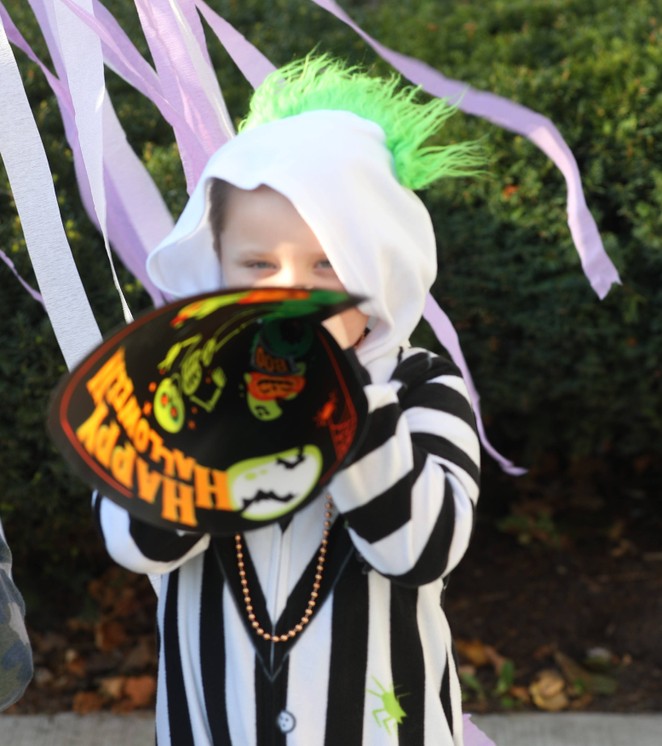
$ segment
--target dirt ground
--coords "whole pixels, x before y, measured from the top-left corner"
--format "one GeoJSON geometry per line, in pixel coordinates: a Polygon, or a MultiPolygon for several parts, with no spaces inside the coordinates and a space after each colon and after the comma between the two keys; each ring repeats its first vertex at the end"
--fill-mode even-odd
{"type": "Polygon", "coordinates": [[[588,473],[557,481],[536,475],[513,484],[511,478],[495,476],[482,496],[476,530],[469,552],[450,580],[446,609],[456,638],[468,710],[491,712],[515,708],[550,710],[567,709],[629,712],[662,711],[662,497],[656,492],[659,482],[646,476],[602,477],[588,473]]]}
{"type": "MultiPolygon", "coordinates": [[[[522,709],[642,712],[662,711],[662,503],[656,491],[661,481],[643,474],[634,479],[600,475],[589,468],[563,480],[536,474],[516,480],[490,471],[486,478],[470,551],[451,577],[445,605],[456,640],[467,711],[498,712],[522,709]]],[[[63,609],[31,632],[35,659],[35,678],[22,700],[11,710],[14,714],[106,710],[124,712],[153,706],[155,680],[154,595],[147,581],[108,564],[102,575],[90,583],[84,610],[63,609]]]]}

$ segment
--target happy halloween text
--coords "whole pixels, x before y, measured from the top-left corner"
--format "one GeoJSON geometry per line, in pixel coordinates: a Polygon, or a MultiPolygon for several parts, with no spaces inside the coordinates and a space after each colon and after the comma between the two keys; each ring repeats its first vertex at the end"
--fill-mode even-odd
{"type": "Polygon", "coordinates": [[[227,486],[227,472],[199,465],[193,457],[185,455],[182,451],[165,447],[163,439],[150,425],[134,393],[134,385],[126,370],[124,348],[120,347],[87,383],[86,387],[95,405],[93,413],[76,430],[76,435],[85,450],[117,481],[140,499],[150,504],[161,504],[161,518],[192,527],[197,525],[196,508],[230,510],[227,486]]]}

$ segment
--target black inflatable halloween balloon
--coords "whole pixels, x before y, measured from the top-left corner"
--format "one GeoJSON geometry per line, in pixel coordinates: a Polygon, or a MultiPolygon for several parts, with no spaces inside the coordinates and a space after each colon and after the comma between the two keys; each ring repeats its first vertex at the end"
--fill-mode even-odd
{"type": "Polygon", "coordinates": [[[351,455],[361,436],[367,405],[352,352],[342,351],[320,321],[356,304],[360,299],[337,291],[263,288],[217,292],[179,301],[149,313],[112,335],[87,357],[56,389],[48,423],[55,441],[81,476],[137,517],[155,525],[220,534],[225,534],[265,525],[298,508],[319,493],[351,455]]]}

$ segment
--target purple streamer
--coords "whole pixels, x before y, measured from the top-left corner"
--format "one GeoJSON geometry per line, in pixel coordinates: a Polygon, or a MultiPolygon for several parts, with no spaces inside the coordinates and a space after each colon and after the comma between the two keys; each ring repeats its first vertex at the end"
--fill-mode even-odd
{"type": "MultiPolygon", "coordinates": [[[[441,73],[421,61],[394,51],[382,45],[364,31],[332,0],[312,0],[318,5],[350,27],[368,43],[374,50],[414,84],[418,85],[432,95],[454,101],[460,109],[470,114],[484,118],[504,128],[527,137],[550,157],[564,175],[568,190],[568,223],[584,272],[598,296],[604,299],[612,284],[620,282],[617,271],[605,251],[595,222],[586,205],[577,164],[572,153],[556,128],[549,120],[525,107],[494,94],[475,91],[465,83],[445,78],[441,73]]],[[[493,448],[486,437],[480,411],[480,399],[462,353],[457,335],[450,321],[430,294],[426,303],[425,317],[462,372],[470,392],[476,414],[479,433],[484,448],[500,465],[505,472],[515,475],[523,474],[526,470],[516,466],[493,448]]]]}
{"type": "Polygon", "coordinates": [[[182,15],[191,31],[200,50],[200,52],[209,68],[213,68],[206,44],[206,40],[203,27],[198,13],[196,8],[196,4],[194,0],[175,0],[182,13],[182,15]]]}
{"type": "MultiPolygon", "coordinates": [[[[131,178],[135,172],[128,161],[128,149],[111,146],[106,146],[105,159],[105,181],[108,211],[107,224],[109,239],[115,251],[122,261],[144,286],[156,305],[163,303],[163,295],[150,281],[145,269],[145,258],[148,252],[171,227],[171,220],[154,189],[151,195],[145,194],[140,207],[139,219],[143,225],[142,231],[136,230],[130,215],[131,210],[125,203],[124,189],[110,172],[125,173],[125,178],[131,178]],[[148,232],[149,225],[157,236],[148,246],[140,237],[140,233],[148,232]]],[[[56,97],[61,112],[66,138],[72,150],[80,196],[86,211],[95,226],[99,227],[79,144],[74,112],[68,89],[40,60],[22,36],[0,3],[0,12],[10,41],[40,67],[56,97]]],[[[56,42],[48,24],[48,17],[43,4],[33,1],[33,9],[38,20],[52,58],[61,77],[66,81],[66,76],[56,42]]],[[[91,16],[81,11],[78,16],[87,21],[91,16]]],[[[80,11],[78,7],[64,0],[71,7],[80,11]]]]}
{"type": "Polygon", "coordinates": [[[116,20],[98,0],[94,0],[94,15],[91,15],[71,0],[62,0],[100,39],[104,53],[104,60],[128,83],[155,104],[165,119],[174,126],[184,126],[184,121],[166,99],[163,95],[158,77],[155,71],[140,54],[116,20]]]}
{"type": "MultiPolygon", "coordinates": [[[[146,271],[146,258],[149,252],[172,229],[173,221],[154,183],[135,154],[127,147],[111,149],[107,146],[105,156],[105,191],[107,203],[107,228],[110,241],[115,252],[127,268],[141,283],[157,306],[163,303],[165,299],[162,293],[151,281],[146,271]]],[[[120,129],[119,123],[115,126],[120,129]]]]}
{"type": "Polygon", "coordinates": [[[460,346],[458,335],[448,317],[431,294],[427,295],[424,312],[424,316],[434,331],[438,339],[442,343],[461,372],[469,391],[477,422],[477,427],[481,442],[486,451],[500,466],[503,471],[512,475],[517,476],[524,474],[527,470],[517,466],[498,452],[491,444],[486,435],[480,409],[480,397],[475,385],[460,346]]]}
{"type": "Polygon", "coordinates": [[[421,61],[394,51],[382,45],[364,31],[332,0],[312,0],[318,5],[346,24],[364,39],[375,51],[412,82],[433,95],[454,101],[460,109],[470,114],[484,118],[504,128],[525,136],[540,148],[562,172],[566,180],[568,191],[568,221],[572,236],[585,273],[595,291],[601,299],[605,297],[612,284],[620,283],[618,273],[605,251],[595,222],[587,207],[582,189],[579,171],[573,155],[555,126],[545,117],[525,107],[494,94],[476,91],[463,82],[445,78],[441,73],[421,61]]]}
{"type": "MultiPolygon", "coordinates": [[[[72,149],[74,160],[74,166],[77,178],[81,199],[88,215],[98,229],[91,193],[86,174],[81,164],[82,158],[78,141],[72,102],[67,88],[44,64],[37,56],[10,19],[4,7],[0,4],[0,10],[7,33],[8,39],[19,48],[40,68],[56,97],[62,117],[66,138],[72,149]]],[[[31,0],[31,5],[37,19],[46,42],[52,59],[57,69],[63,67],[58,47],[50,29],[48,15],[42,3],[37,0],[31,0]]]]}
{"type": "Polygon", "coordinates": [[[464,714],[463,718],[464,730],[464,746],[496,746],[495,742],[493,741],[471,721],[471,714],[464,714]]]}
{"type": "MultiPolygon", "coordinates": [[[[110,13],[96,0],[94,5],[95,15],[90,15],[70,0],[62,1],[97,34],[103,45],[104,57],[113,69],[131,85],[153,103],[173,128],[178,143],[189,190],[201,163],[205,163],[208,157],[201,143],[200,133],[196,133],[194,124],[185,112],[196,108],[183,105],[188,94],[184,92],[184,100],[176,77],[177,66],[170,63],[169,53],[176,54],[178,62],[185,58],[181,51],[175,53],[172,49],[179,48],[175,40],[170,41],[151,24],[152,3],[144,3],[146,10],[140,18],[153,57],[162,69],[158,75],[144,59],[110,13]]],[[[143,5],[140,0],[136,0],[136,6],[143,5]]],[[[160,21],[166,18],[158,15],[160,21]]],[[[39,20],[43,31],[43,21],[39,20]]]]}
{"type": "MultiPolygon", "coordinates": [[[[219,87],[209,76],[211,66],[198,11],[209,25],[248,81],[256,87],[274,68],[270,61],[202,0],[134,0],[157,71],[145,61],[105,7],[95,0],[93,17],[70,0],[63,0],[101,39],[105,61],[158,108],[174,129],[190,193],[210,155],[233,134],[219,87]]],[[[599,297],[604,297],[613,283],[619,282],[618,274],[603,247],[596,225],[586,205],[576,161],[557,129],[546,117],[494,94],[476,91],[460,81],[451,80],[419,60],[388,49],[364,32],[333,0],[313,0],[319,6],[349,26],[398,71],[431,94],[455,101],[460,109],[527,137],[546,153],[562,171],[568,187],[568,222],[584,271],[599,297]]],[[[89,184],[82,160],[71,99],[66,84],[66,75],[43,0],[30,0],[49,48],[59,80],[37,58],[11,22],[5,23],[10,39],[41,67],[58,99],[68,140],[72,148],[81,195],[88,214],[96,221],[89,184]]],[[[105,160],[105,181],[108,203],[108,234],[116,252],[129,269],[145,284],[157,304],[163,299],[155,288],[151,287],[143,266],[147,247],[123,198],[121,164],[131,165],[120,157],[111,170],[105,160]]],[[[479,399],[450,320],[429,295],[424,315],[465,376],[476,411],[481,441],[488,452],[511,475],[525,472],[496,452],[486,439],[480,415],[479,399]]],[[[155,237],[164,218],[154,204],[151,213],[155,237]]],[[[8,18],[0,2],[3,18],[8,18]]]]}
{"type": "Polygon", "coordinates": [[[210,91],[200,79],[192,56],[195,51],[190,49],[181,34],[180,29],[168,0],[136,0],[136,5],[147,41],[154,59],[165,96],[182,115],[194,135],[174,129],[179,147],[189,193],[193,190],[208,159],[232,134],[221,125],[219,110],[225,106],[219,91],[210,91]]]}
{"type": "Polygon", "coordinates": [[[30,284],[25,281],[16,268],[13,262],[5,252],[0,249],[0,258],[9,268],[23,287],[31,296],[35,300],[44,306],[44,300],[40,293],[33,289],[30,284]]]}
{"type": "Polygon", "coordinates": [[[248,82],[255,88],[260,85],[266,76],[275,70],[275,66],[253,45],[230,24],[209,7],[204,0],[195,0],[195,4],[217,37],[248,82]]]}

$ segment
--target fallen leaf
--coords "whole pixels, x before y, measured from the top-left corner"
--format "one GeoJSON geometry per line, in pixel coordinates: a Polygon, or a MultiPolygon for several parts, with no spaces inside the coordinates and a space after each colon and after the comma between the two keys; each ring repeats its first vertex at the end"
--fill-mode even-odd
{"type": "Polygon", "coordinates": [[[100,682],[99,689],[99,693],[109,700],[119,700],[124,696],[125,677],[119,676],[104,677],[100,682]]]}
{"type": "Polygon", "coordinates": [[[530,685],[529,690],[534,704],[540,709],[551,712],[556,712],[567,708],[569,701],[565,693],[565,681],[562,675],[558,671],[551,669],[546,669],[539,673],[535,681],[530,685]]]}
{"type": "Polygon", "coordinates": [[[87,672],[87,668],[84,658],[75,650],[70,648],[65,651],[65,668],[68,673],[78,678],[84,678],[87,672]]]}
{"type": "Polygon", "coordinates": [[[137,612],[139,608],[139,602],[136,596],[135,590],[132,588],[125,588],[119,593],[118,593],[113,605],[110,610],[114,616],[121,618],[129,617],[137,612]]]}
{"type": "Polygon", "coordinates": [[[515,685],[510,688],[510,694],[516,699],[521,702],[528,705],[531,701],[531,696],[529,690],[524,686],[519,686],[515,685]]]}
{"type": "Polygon", "coordinates": [[[489,662],[493,667],[498,676],[499,676],[506,665],[513,665],[511,660],[501,655],[494,647],[487,645],[485,648],[485,653],[489,662]]]}
{"type": "Polygon", "coordinates": [[[587,692],[591,694],[612,694],[617,690],[618,686],[617,680],[604,674],[592,673],[576,662],[568,656],[559,651],[554,654],[555,661],[562,671],[568,682],[579,689],[582,692],[587,692]]]}
{"type": "Polygon", "coordinates": [[[126,673],[134,673],[143,670],[153,664],[156,659],[156,653],[153,635],[149,636],[143,636],[126,654],[121,665],[121,672],[126,673]]]}
{"type": "Polygon", "coordinates": [[[144,676],[127,677],[124,686],[124,695],[136,709],[143,708],[151,705],[156,691],[156,680],[153,676],[143,675],[144,676]]]}
{"type": "Polygon", "coordinates": [[[114,714],[128,714],[134,712],[136,708],[134,706],[130,700],[126,699],[122,699],[111,704],[110,711],[114,714]]]}
{"type": "Polygon", "coordinates": [[[47,632],[42,634],[35,633],[31,635],[31,643],[36,652],[37,652],[47,655],[58,650],[64,649],[67,645],[67,638],[63,635],[51,632],[47,632]]]}
{"type": "Polygon", "coordinates": [[[104,701],[101,695],[96,692],[84,691],[86,692],[78,692],[73,696],[72,711],[82,715],[100,711],[103,707],[104,701]]]}
{"type": "Polygon", "coordinates": [[[488,665],[490,661],[487,651],[487,647],[482,641],[475,639],[470,640],[456,640],[455,643],[458,654],[464,659],[476,667],[482,667],[488,665]]]}
{"type": "Polygon", "coordinates": [[[88,585],[88,592],[91,598],[96,601],[100,608],[105,608],[109,605],[110,599],[113,597],[114,593],[105,576],[91,580],[88,585]]]}
{"type": "Polygon", "coordinates": [[[124,625],[117,621],[112,619],[103,619],[95,626],[95,643],[98,649],[104,652],[108,652],[116,649],[126,643],[127,639],[127,634],[124,625]]]}
{"type": "Polygon", "coordinates": [[[36,667],[34,671],[33,682],[36,687],[45,687],[49,685],[53,682],[54,678],[53,674],[48,668],[42,667],[36,667]]]}

